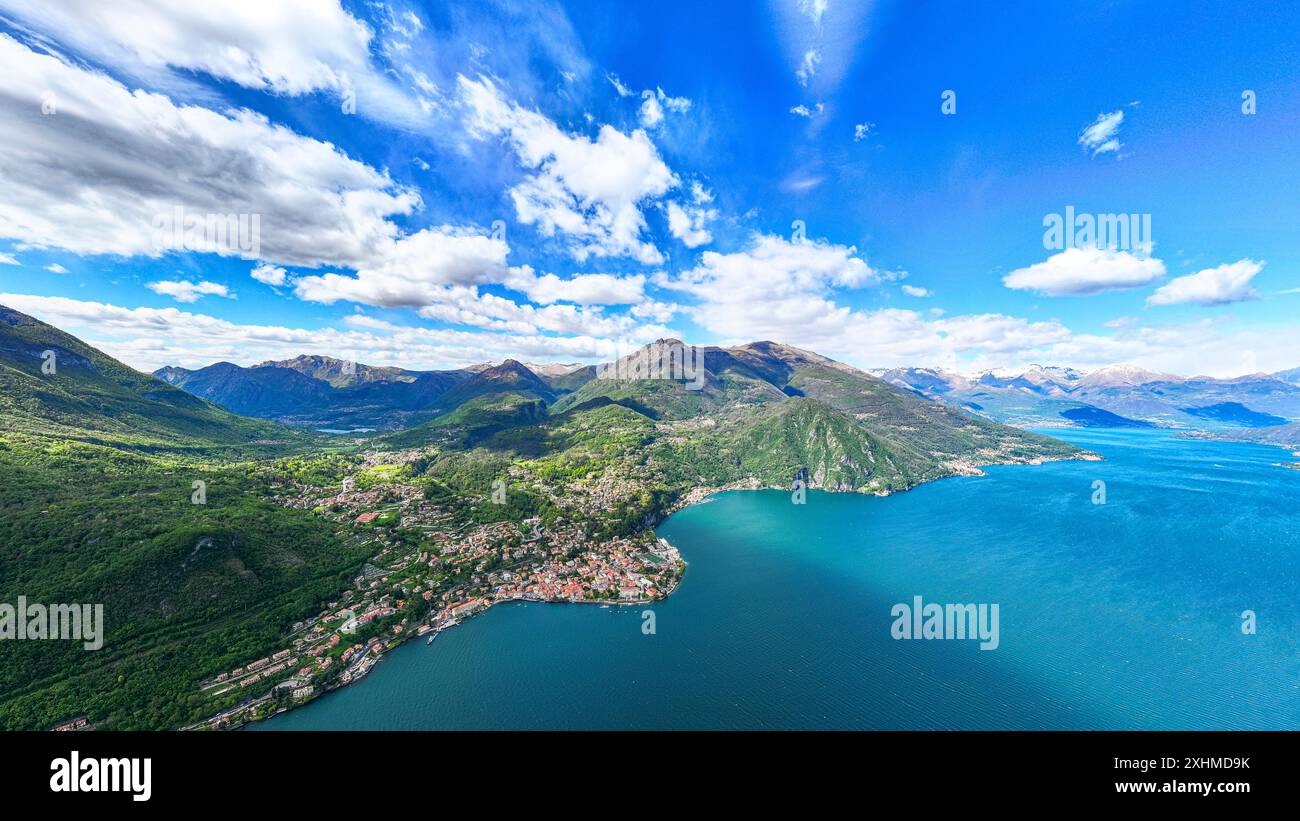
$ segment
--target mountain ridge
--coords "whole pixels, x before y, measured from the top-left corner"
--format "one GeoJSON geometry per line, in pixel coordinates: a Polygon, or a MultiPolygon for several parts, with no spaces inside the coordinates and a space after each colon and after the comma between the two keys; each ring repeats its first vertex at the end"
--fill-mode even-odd
{"type": "Polygon", "coordinates": [[[241,416],[153,376],[136,371],[68,333],[8,307],[0,305],[0,409],[13,429],[141,449],[196,449],[253,445],[259,441],[294,439],[299,434],[274,422],[241,416]]]}

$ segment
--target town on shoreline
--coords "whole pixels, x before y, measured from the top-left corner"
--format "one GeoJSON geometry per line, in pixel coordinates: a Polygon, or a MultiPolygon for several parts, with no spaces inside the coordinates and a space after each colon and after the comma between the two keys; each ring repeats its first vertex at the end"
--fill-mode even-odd
{"type": "MultiPolygon", "coordinates": [[[[277,484],[276,503],[325,515],[339,526],[338,535],[370,556],[348,588],[316,614],[292,626],[281,649],[198,683],[198,691],[213,702],[214,713],[184,730],[229,730],[282,713],[365,677],[386,654],[412,638],[425,637],[430,644],[443,632],[499,603],[520,601],[618,606],[645,605],[667,597],[680,584],[687,565],[676,548],[654,534],[654,526],[673,513],[722,491],[772,489],[753,479],[718,487],[695,487],[683,493],[653,522],[646,522],[633,535],[611,538],[591,537],[592,514],[609,511],[637,485],[609,479],[552,493],[552,500],[566,513],[545,527],[539,517],[482,522],[465,515],[466,510],[504,503],[505,482],[494,482],[492,494],[455,503],[430,496],[428,486],[399,480],[402,468],[429,456],[427,450],[365,452],[351,475],[327,486],[285,475],[277,484]]],[[[950,464],[951,476],[984,474],[976,464],[950,464]]],[[[536,492],[541,489],[535,477],[521,474],[512,479],[536,492]]],[[[1073,457],[1084,461],[1101,458],[1085,450],[1073,457]]]]}
{"type": "MultiPolygon", "coordinates": [[[[296,481],[286,481],[275,501],[290,507],[313,510],[338,522],[340,535],[357,547],[374,550],[349,588],[316,615],[293,625],[282,649],[202,681],[197,688],[220,708],[206,720],[181,728],[187,730],[231,729],[279,714],[366,676],[385,654],[410,639],[425,636],[430,644],[440,633],[497,604],[518,601],[623,606],[648,604],[668,596],[680,582],[686,567],[677,549],[647,529],[631,537],[592,539],[578,515],[544,529],[539,518],[482,523],[471,521],[426,496],[426,489],[418,484],[382,483],[359,489],[356,481],[345,479],[341,487],[323,488],[296,481]]],[[[417,453],[378,453],[365,456],[361,473],[419,457],[417,453]]],[[[687,493],[668,513],[704,498],[710,491],[687,493]]],[[[609,499],[597,491],[595,504],[607,506],[609,499]]]]}

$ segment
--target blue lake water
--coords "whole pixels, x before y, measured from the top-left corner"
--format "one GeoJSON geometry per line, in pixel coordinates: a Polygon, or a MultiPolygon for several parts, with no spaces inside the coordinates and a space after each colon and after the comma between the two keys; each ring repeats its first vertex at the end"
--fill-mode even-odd
{"type": "Polygon", "coordinates": [[[1048,433],[1103,454],[1105,461],[988,468],[988,476],[945,479],[889,498],[813,492],[802,506],[780,491],[730,492],[677,513],[658,529],[690,562],[683,584],[666,600],[653,605],[656,633],[642,634],[642,608],[533,604],[500,605],[442,634],[431,646],[418,639],[395,650],[362,681],[258,726],[263,729],[750,728],[1165,729],[1300,728],[1300,472],[1276,466],[1293,459],[1281,448],[1182,440],[1162,431],[1055,430],[1048,433]],[[998,603],[1000,646],[983,652],[975,641],[894,640],[890,609],[919,595],[928,603],[998,603]],[[1241,613],[1255,611],[1258,632],[1243,635],[1241,613]],[[1106,483],[1106,504],[1093,504],[1095,479],[1106,483]]]}

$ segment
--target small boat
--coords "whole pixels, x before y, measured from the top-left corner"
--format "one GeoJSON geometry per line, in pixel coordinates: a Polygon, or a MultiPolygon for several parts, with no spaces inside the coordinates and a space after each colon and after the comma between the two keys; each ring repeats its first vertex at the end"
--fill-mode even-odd
{"type": "Polygon", "coordinates": [[[431,644],[438,635],[438,632],[435,631],[430,634],[426,642],[426,645],[431,644]]]}

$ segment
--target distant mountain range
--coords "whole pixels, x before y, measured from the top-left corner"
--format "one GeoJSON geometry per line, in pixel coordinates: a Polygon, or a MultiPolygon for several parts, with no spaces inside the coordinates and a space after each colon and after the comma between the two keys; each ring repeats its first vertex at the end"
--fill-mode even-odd
{"type": "MultiPolygon", "coordinates": [[[[627,470],[634,474],[648,469],[668,485],[697,486],[752,481],[764,486],[789,486],[795,475],[803,475],[809,487],[886,492],[993,463],[1080,457],[1082,451],[1058,441],[1004,426],[917,396],[862,371],[810,352],[772,342],[759,342],[727,348],[702,348],[697,380],[657,378],[613,378],[626,368],[574,368],[546,379],[513,360],[482,370],[436,401],[436,416],[423,424],[383,437],[379,443],[402,448],[436,445],[452,449],[480,448],[527,458],[576,450],[572,466],[582,474],[591,462],[628,461],[627,470]],[[593,458],[591,443],[608,440],[593,458]]],[[[655,346],[680,346],[677,340],[660,340],[655,346]]],[[[629,355],[624,362],[644,356],[644,351],[629,355]]]]}
{"type": "MultiPolygon", "coordinates": [[[[1204,429],[1273,426],[1300,419],[1300,368],[1275,374],[1255,374],[1229,379],[1182,377],[1119,364],[1088,372],[1035,365],[1021,369],[993,369],[970,375],[932,368],[900,368],[873,370],[868,373],[927,400],[940,402],[991,420],[1019,426],[1066,425],[1095,426],[1131,426],[1135,424],[1204,429]]],[[[224,362],[196,370],[167,367],[154,372],[161,379],[236,412],[315,428],[399,430],[437,418],[473,398],[510,390],[564,409],[591,397],[594,389],[583,389],[597,375],[595,366],[578,364],[522,364],[511,359],[499,364],[485,363],[459,370],[421,371],[376,367],[320,356],[304,356],[245,368],[224,362]]],[[[688,394],[675,399],[703,406],[709,402],[688,394]]],[[[706,356],[718,358],[724,349],[708,347],[706,356]]]]}
{"type": "Polygon", "coordinates": [[[361,429],[396,430],[419,424],[480,395],[512,390],[550,401],[595,375],[593,367],[577,365],[524,365],[511,359],[499,364],[486,363],[459,370],[415,371],[392,367],[377,367],[328,357],[303,355],[290,360],[265,362],[246,368],[225,361],[194,370],[168,366],[153,372],[161,380],[241,414],[272,419],[289,424],[325,429],[361,429]]]}
{"type": "Polygon", "coordinates": [[[871,371],[880,378],[930,399],[951,404],[992,419],[1018,425],[1075,424],[1084,419],[1095,421],[1108,419],[1087,409],[1100,410],[1125,420],[1161,426],[1205,429],[1273,426],[1300,419],[1300,368],[1275,374],[1260,373],[1227,379],[1200,376],[1184,377],[1150,371],[1128,365],[1115,365],[1088,372],[1035,365],[1022,369],[996,369],[968,375],[938,369],[900,368],[871,371]]]}
{"type": "MultiPolygon", "coordinates": [[[[1002,425],[916,395],[859,370],[807,351],[771,342],[702,350],[698,385],[667,378],[602,378],[594,366],[533,369],[514,360],[475,369],[423,372],[373,367],[325,357],[306,356],[244,368],[226,362],[195,371],[164,367],[156,377],[138,373],[59,330],[5,308],[0,316],[0,392],[6,417],[30,421],[34,432],[112,431],[119,442],[160,447],[167,441],[251,442],[298,436],[290,428],[232,413],[261,414],[298,425],[382,427],[392,431],[384,441],[393,446],[440,445],[457,449],[481,447],[519,457],[562,451],[575,442],[609,438],[601,459],[629,460],[629,467],[676,464],[673,473],[683,485],[748,482],[787,487],[795,475],[805,476],[810,487],[886,492],[993,463],[1079,457],[1082,451],[1067,444],[1002,425]],[[42,351],[57,350],[58,375],[41,375],[42,351]],[[613,431],[637,430],[624,441],[613,431]]],[[[682,346],[675,339],[655,343],[682,346]]]]}
{"type": "Polygon", "coordinates": [[[243,367],[223,361],[194,371],[170,366],[154,372],[157,378],[240,414],[268,418],[296,425],[332,428],[370,427],[394,428],[417,422],[431,415],[430,408],[437,399],[477,375],[465,370],[420,372],[388,367],[376,367],[323,356],[300,356],[294,359],[243,367]]]}

